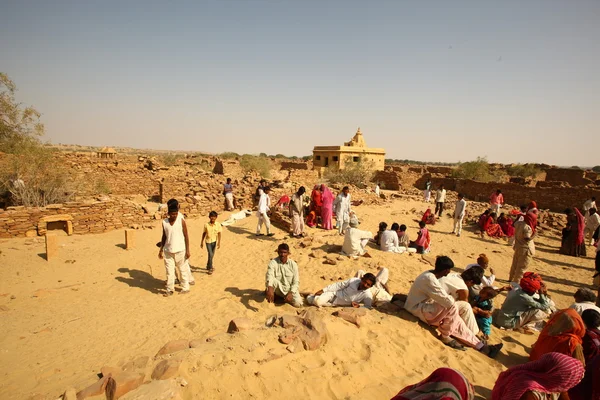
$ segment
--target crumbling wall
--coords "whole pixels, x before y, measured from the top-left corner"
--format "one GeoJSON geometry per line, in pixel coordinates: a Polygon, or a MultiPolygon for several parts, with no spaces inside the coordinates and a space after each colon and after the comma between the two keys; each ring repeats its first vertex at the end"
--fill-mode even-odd
{"type": "Polygon", "coordinates": [[[308,163],[304,162],[288,162],[282,161],[281,164],[281,170],[306,170],[310,169],[308,163]]]}
{"type": "Polygon", "coordinates": [[[379,183],[381,187],[387,190],[399,190],[401,186],[399,178],[397,173],[393,171],[388,170],[384,171],[377,171],[373,178],[373,182],[379,183]]]}
{"type": "Polygon", "coordinates": [[[594,184],[594,180],[586,178],[586,174],[584,170],[572,168],[550,168],[546,170],[546,181],[561,181],[569,183],[572,186],[584,186],[590,184],[594,184]]]}

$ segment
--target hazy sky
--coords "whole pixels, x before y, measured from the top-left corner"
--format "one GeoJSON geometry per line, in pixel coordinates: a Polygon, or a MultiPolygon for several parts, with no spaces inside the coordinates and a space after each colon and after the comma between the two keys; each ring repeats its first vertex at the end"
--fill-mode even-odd
{"type": "Polygon", "coordinates": [[[466,161],[482,155],[495,162],[543,162],[562,165],[600,165],[600,1],[400,1],[298,1],[132,1],[49,1],[3,0],[0,9],[0,71],[7,72],[19,88],[18,99],[41,110],[50,142],[197,151],[309,155],[314,145],[339,145],[350,139],[359,125],[369,146],[386,148],[388,158],[440,161],[466,161]]]}

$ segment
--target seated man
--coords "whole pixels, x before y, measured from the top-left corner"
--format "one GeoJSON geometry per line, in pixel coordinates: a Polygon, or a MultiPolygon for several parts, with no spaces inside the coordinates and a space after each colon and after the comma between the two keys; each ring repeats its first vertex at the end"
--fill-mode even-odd
{"type": "Polygon", "coordinates": [[[587,309],[593,309],[600,312],[600,308],[595,305],[596,299],[596,294],[591,290],[587,288],[581,288],[576,291],[574,295],[575,303],[570,306],[569,308],[575,309],[580,316],[587,309]]]}
{"type": "Polygon", "coordinates": [[[399,223],[393,223],[390,230],[385,230],[381,233],[380,242],[380,250],[387,252],[402,253],[408,249],[399,245],[399,240],[397,232],[399,229],[399,223]]]}
{"type": "Polygon", "coordinates": [[[536,324],[544,320],[548,317],[552,307],[551,301],[547,295],[547,289],[541,278],[538,274],[531,272],[526,272],[520,282],[520,285],[508,292],[506,299],[493,321],[497,327],[508,329],[521,330],[528,334],[532,334],[536,324]]]}
{"type": "Polygon", "coordinates": [[[358,229],[358,221],[355,217],[350,220],[350,227],[346,231],[344,237],[344,242],[342,248],[342,253],[345,255],[355,257],[361,256],[370,257],[366,250],[366,247],[368,240],[373,238],[373,234],[371,232],[358,229]]]}
{"type": "Polygon", "coordinates": [[[408,227],[404,224],[402,224],[397,231],[397,235],[399,240],[399,246],[407,248],[407,252],[411,253],[415,253],[418,251],[414,248],[409,247],[411,242],[409,238],[409,236],[406,231],[408,227]]]}
{"type": "Polygon", "coordinates": [[[437,327],[443,343],[452,348],[464,350],[464,347],[456,340],[476,349],[494,359],[502,347],[502,344],[494,345],[487,345],[475,336],[460,317],[453,298],[444,289],[440,284],[439,279],[449,274],[454,265],[453,261],[448,256],[439,256],[436,260],[434,270],[425,271],[416,278],[409,291],[404,307],[408,311],[429,325],[437,327]]]}
{"type": "Polygon", "coordinates": [[[600,354],[600,313],[591,309],[583,311],[582,319],[586,327],[586,332],[584,336],[582,345],[584,357],[587,363],[588,363],[600,354]]]}
{"type": "MultiPolygon", "coordinates": [[[[371,288],[371,292],[373,296],[373,305],[389,302],[393,299],[390,291],[387,285],[389,278],[389,272],[388,268],[382,267],[376,276],[376,283],[371,288]]],[[[367,274],[364,270],[358,270],[355,276],[357,278],[361,278],[367,274]]]]}
{"type": "Polygon", "coordinates": [[[373,300],[373,295],[370,289],[376,284],[376,277],[370,273],[366,273],[360,278],[351,278],[345,281],[334,283],[317,292],[313,295],[309,295],[307,298],[308,303],[318,307],[327,306],[351,306],[355,308],[359,307],[362,302],[366,308],[371,308],[373,300]]]}
{"type": "Polygon", "coordinates": [[[480,284],[483,276],[483,268],[476,266],[466,270],[461,274],[455,273],[451,273],[439,279],[441,285],[447,293],[453,297],[455,301],[455,305],[461,318],[467,326],[475,335],[479,334],[479,329],[472,307],[469,302],[469,287],[480,284]]]}
{"type": "Polygon", "coordinates": [[[277,252],[279,257],[275,258],[270,261],[266,275],[266,298],[269,303],[274,302],[276,296],[281,298],[287,303],[297,307],[302,307],[303,301],[299,293],[299,276],[298,267],[295,261],[289,259],[289,247],[285,242],[278,246],[277,252]]]}

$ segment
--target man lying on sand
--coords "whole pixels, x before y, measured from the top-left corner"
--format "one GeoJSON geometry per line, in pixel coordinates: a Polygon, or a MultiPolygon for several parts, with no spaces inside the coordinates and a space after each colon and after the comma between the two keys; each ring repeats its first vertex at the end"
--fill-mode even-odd
{"type": "Polygon", "coordinates": [[[373,295],[370,289],[377,283],[376,277],[371,273],[366,273],[360,278],[354,277],[342,282],[338,282],[328,286],[312,295],[307,296],[307,300],[309,304],[319,307],[326,306],[351,306],[355,308],[359,308],[362,302],[366,308],[371,308],[373,301],[373,295]]]}

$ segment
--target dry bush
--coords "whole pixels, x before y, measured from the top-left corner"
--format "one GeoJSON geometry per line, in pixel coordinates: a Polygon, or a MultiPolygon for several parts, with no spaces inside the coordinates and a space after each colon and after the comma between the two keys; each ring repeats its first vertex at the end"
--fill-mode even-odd
{"type": "Polygon", "coordinates": [[[452,178],[469,179],[482,182],[488,182],[499,181],[500,179],[496,172],[491,171],[486,157],[479,157],[474,161],[459,163],[457,168],[452,173],[452,178]]]}
{"type": "Polygon", "coordinates": [[[336,166],[330,166],[325,171],[324,177],[331,184],[353,185],[360,188],[364,188],[370,185],[371,182],[374,175],[374,163],[371,161],[365,161],[361,158],[355,164],[350,157],[345,163],[346,168],[340,169],[336,166]]]}
{"type": "Polygon", "coordinates": [[[179,160],[183,158],[183,155],[179,154],[165,154],[160,157],[160,159],[161,163],[165,166],[169,167],[177,165],[179,160]]]}
{"type": "Polygon", "coordinates": [[[268,158],[263,157],[244,154],[240,160],[240,165],[244,172],[248,173],[253,171],[259,173],[262,178],[269,178],[271,175],[271,166],[268,158]]]}
{"type": "Polygon", "coordinates": [[[526,178],[532,177],[536,177],[541,171],[541,170],[537,168],[532,164],[518,164],[507,167],[507,171],[510,176],[526,178]]]}

